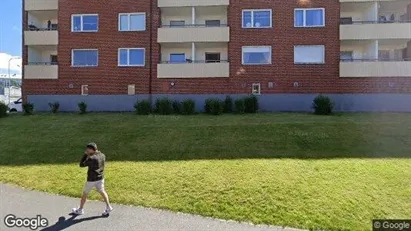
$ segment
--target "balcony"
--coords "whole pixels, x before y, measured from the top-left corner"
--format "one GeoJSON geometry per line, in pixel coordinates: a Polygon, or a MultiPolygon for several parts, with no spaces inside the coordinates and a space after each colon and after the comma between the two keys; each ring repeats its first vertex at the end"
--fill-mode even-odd
{"type": "Polygon", "coordinates": [[[411,21],[392,21],[384,23],[378,22],[363,22],[365,21],[357,22],[353,21],[352,24],[344,24],[340,25],[340,40],[355,40],[378,39],[411,39],[411,21]]]}
{"type": "Polygon", "coordinates": [[[57,10],[58,8],[58,0],[25,0],[25,5],[24,3],[25,11],[34,11],[51,10],[57,10]]]}
{"type": "Polygon", "coordinates": [[[29,63],[29,65],[25,65],[24,70],[24,79],[58,79],[58,65],[52,65],[55,63],[29,63]]]}
{"type": "Polygon", "coordinates": [[[58,45],[58,34],[57,30],[41,29],[34,29],[36,30],[32,30],[26,31],[24,33],[24,37],[25,45],[29,45],[27,46],[34,45],[58,45]]]}
{"type": "Polygon", "coordinates": [[[183,27],[165,26],[158,29],[158,43],[166,43],[175,42],[179,43],[184,42],[229,42],[230,38],[230,28],[226,25],[221,25],[218,27],[210,27],[203,25],[187,25],[183,27]]]}
{"type": "Polygon", "coordinates": [[[400,60],[396,61],[396,60],[389,61],[367,60],[345,60],[340,62],[340,77],[411,77],[411,60],[400,60]]]}
{"type": "Polygon", "coordinates": [[[205,6],[228,6],[229,4],[229,0],[158,0],[158,6],[159,8],[166,7],[186,7],[205,6]]]}
{"type": "Polygon", "coordinates": [[[229,77],[229,63],[226,61],[222,61],[211,63],[209,63],[198,61],[194,63],[173,63],[165,62],[158,64],[157,69],[157,77],[160,78],[206,78],[225,77],[229,77]]]}

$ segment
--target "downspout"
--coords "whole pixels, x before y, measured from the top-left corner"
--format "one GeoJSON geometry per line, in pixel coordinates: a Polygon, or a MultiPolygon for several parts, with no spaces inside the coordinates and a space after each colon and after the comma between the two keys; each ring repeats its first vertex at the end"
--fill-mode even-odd
{"type": "Polygon", "coordinates": [[[153,33],[153,3],[155,3],[158,1],[150,1],[150,38],[149,57],[149,93],[149,99],[150,105],[153,105],[152,94],[152,71],[153,73],[152,66],[152,59],[153,53],[152,55],[153,39],[152,41],[153,33]]]}

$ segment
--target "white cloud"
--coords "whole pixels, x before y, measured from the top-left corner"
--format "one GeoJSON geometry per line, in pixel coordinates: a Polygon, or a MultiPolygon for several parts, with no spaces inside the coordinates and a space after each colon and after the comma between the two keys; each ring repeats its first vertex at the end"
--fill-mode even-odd
{"type": "MultiPolygon", "coordinates": [[[[8,71],[8,67],[10,58],[15,57],[5,53],[0,53],[0,70],[4,72],[4,70],[8,71]]],[[[19,59],[14,59],[10,61],[10,70],[15,73],[21,73],[22,67],[22,62],[21,58],[19,59]]]]}

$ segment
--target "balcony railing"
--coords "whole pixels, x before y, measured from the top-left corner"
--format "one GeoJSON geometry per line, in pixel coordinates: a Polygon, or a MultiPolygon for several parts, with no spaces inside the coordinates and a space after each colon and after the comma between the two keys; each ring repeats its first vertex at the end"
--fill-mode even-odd
{"type": "Polygon", "coordinates": [[[58,65],[58,62],[28,62],[28,65],[58,65]]]}
{"type": "Polygon", "coordinates": [[[49,28],[37,27],[33,25],[29,25],[27,29],[29,31],[54,31],[58,30],[58,26],[56,25],[54,25],[49,28]]]}
{"type": "Polygon", "coordinates": [[[346,58],[348,59],[340,59],[340,62],[396,62],[407,61],[411,61],[411,58],[387,58],[369,59],[366,58],[362,59],[352,59],[346,58]]]}
{"type": "Polygon", "coordinates": [[[411,77],[411,61],[404,60],[398,61],[394,59],[358,59],[350,61],[346,60],[342,60],[340,63],[340,77],[411,77]]]}
{"type": "Polygon", "coordinates": [[[229,42],[230,36],[230,29],[227,25],[223,24],[217,25],[193,24],[195,25],[162,25],[158,30],[158,43],[169,42],[175,42],[179,43],[184,42],[229,42]]]}
{"type": "Polygon", "coordinates": [[[161,25],[160,28],[194,28],[211,27],[228,27],[228,24],[215,24],[217,25],[209,24],[186,24],[182,25],[161,25]]]}
{"type": "Polygon", "coordinates": [[[163,64],[179,64],[196,63],[227,63],[230,61],[226,60],[193,60],[187,59],[184,61],[161,61],[158,63],[163,64]]]}
{"type": "Polygon", "coordinates": [[[384,20],[366,21],[351,21],[347,19],[340,19],[340,25],[344,25],[367,24],[381,24],[398,23],[411,23],[411,20],[384,20]]]}
{"type": "Polygon", "coordinates": [[[228,61],[218,60],[197,60],[193,62],[180,62],[164,61],[160,62],[157,66],[157,77],[160,78],[210,78],[221,77],[225,78],[229,77],[229,73],[230,65],[228,61]]]}

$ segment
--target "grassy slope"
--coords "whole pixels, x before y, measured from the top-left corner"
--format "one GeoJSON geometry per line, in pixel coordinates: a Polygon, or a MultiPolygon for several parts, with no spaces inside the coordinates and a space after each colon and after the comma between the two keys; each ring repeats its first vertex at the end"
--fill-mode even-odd
{"type": "Polygon", "coordinates": [[[86,116],[63,114],[58,116],[40,115],[28,117],[16,116],[0,120],[0,180],[36,189],[73,196],[80,196],[86,170],[76,167],[85,142],[94,141],[100,145],[110,161],[107,167],[107,188],[114,202],[150,206],[223,218],[297,227],[336,229],[346,228],[359,230],[370,229],[371,218],[406,218],[411,216],[410,187],[411,163],[409,159],[366,158],[344,159],[318,159],[318,157],[403,157],[411,155],[411,115],[401,114],[374,115],[366,114],[325,117],[297,114],[269,114],[213,117],[205,116],[182,117],[178,116],[159,116],[141,117],[129,114],[91,114],[86,116]]]}

